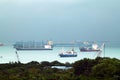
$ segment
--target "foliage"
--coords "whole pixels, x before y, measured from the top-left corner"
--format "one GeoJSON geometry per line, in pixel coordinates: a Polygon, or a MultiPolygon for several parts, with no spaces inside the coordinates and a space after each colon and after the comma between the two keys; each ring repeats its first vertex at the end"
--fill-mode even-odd
{"type": "Polygon", "coordinates": [[[91,72],[92,67],[97,64],[95,61],[96,60],[93,60],[85,58],[85,59],[77,61],[73,64],[74,72],[74,74],[79,75],[81,74],[86,75],[88,76],[91,72]]]}
{"type": "Polygon", "coordinates": [[[87,59],[87,58],[77,61],[76,62],[71,64],[72,63],[65,62],[67,63],[61,63],[57,61],[50,62],[46,61],[41,62],[41,63],[34,61],[30,62],[26,64],[21,64],[23,63],[17,62],[13,63],[13,62],[5,64],[0,64],[0,80],[120,80],[120,60],[113,58],[114,59],[108,58],[99,58],[101,57],[94,59],[87,59]],[[65,66],[72,67],[74,68],[66,69],[62,70],[62,69],[53,68],[50,66],[65,66]]]}
{"type": "Polygon", "coordinates": [[[104,80],[105,78],[105,80],[109,78],[109,80],[116,80],[120,79],[120,68],[119,70],[120,65],[120,61],[116,59],[113,59],[107,58],[103,60],[102,60],[100,64],[95,65],[92,69],[92,75],[97,78],[101,80],[101,79],[104,80]]]}

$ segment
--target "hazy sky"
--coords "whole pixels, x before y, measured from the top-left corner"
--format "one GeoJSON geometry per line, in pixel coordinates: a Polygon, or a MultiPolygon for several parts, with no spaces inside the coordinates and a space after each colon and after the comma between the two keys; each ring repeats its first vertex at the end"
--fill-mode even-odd
{"type": "Polygon", "coordinates": [[[0,0],[0,42],[7,42],[25,40],[47,40],[51,39],[54,41],[61,41],[86,40],[94,40],[99,40],[120,41],[120,0],[0,0]]]}

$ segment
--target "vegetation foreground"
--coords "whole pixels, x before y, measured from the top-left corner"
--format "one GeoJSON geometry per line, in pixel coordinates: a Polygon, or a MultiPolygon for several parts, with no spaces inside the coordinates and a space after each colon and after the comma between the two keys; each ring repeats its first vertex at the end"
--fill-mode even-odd
{"type": "Polygon", "coordinates": [[[83,59],[70,64],[71,63],[65,62],[67,63],[61,63],[57,61],[50,62],[46,61],[41,62],[41,63],[35,61],[29,62],[31,63],[24,64],[19,62],[4,64],[0,64],[0,80],[120,80],[120,60],[113,58],[103,58],[99,57],[95,59],[89,59],[85,58],[83,59]],[[62,66],[73,67],[69,69],[64,69],[52,68],[52,66],[62,66]]]}

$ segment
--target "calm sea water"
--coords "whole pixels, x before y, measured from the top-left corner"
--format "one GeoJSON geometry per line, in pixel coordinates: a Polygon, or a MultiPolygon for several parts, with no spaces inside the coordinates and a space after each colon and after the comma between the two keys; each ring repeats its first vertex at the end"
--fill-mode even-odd
{"type": "MultiPolygon", "coordinates": [[[[39,51],[41,50],[35,51],[18,51],[18,54],[21,62],[23,63],[27,63],[33,61],[39,61],[37,62],[47,61],[51,62],[56,60],[64,63],[66,62],[70,62],[71,63],[84,58],[89,58],[93,59],[97,57],[97,53],[95,52],[80,52],[79,47],[74,47],[76,52],[78,53],[78,56],[76,57],[70,57],[62,58],[58,56],[58,55],[63,47],[54,47],[54,49],[50,51],[39,51]]],[[[0,63],[6,63],[13,62],[17,61],[17,59],[15,51],[17,51],[12,47],[14,46],[3,46],[1,47],[0,48],[0,63]]],[[[108,57],[120,59],[120,44],[118,43],[110,43],[106,45],[105,49],[105,57],[108,57]]],[[[69,50],[72,48],[70,47],[64,47],[65,50],[69,50]]],[[[103,57],[104,55],[104,53],[101,53],[101,57],[103,57]]]]}

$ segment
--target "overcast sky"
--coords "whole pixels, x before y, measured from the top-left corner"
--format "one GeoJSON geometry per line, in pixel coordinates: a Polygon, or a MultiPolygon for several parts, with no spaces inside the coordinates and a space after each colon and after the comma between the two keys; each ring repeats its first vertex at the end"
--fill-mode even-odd
{"type": "Polygon", "coordinates": [[[87,40],[100,41],[107,41],[105,40],[112,41],[120,41],[120,0],[0,0],[0,42],[7,42],[25,40],[47,40],[51,39],[54,41],[69,41],[78,40],[82,41],[87,40]]]}

